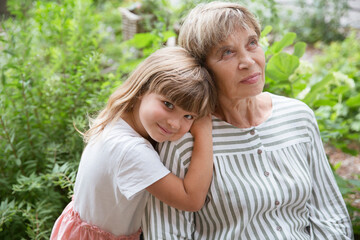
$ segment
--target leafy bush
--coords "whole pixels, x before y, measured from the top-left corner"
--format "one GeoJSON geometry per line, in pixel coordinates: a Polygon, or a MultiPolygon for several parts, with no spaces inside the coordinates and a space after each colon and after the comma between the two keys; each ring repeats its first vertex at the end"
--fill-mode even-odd
{"type": "Polygon", "coordinates": [[[56,2],[38,1],[20,8],[16,1],[9,1],[9,10],[15,17],[2,23],[4,31],[1,36],[0,74],[1,78],[0,89],[0,130],[0,148],[4,150],[0,152],[1,175],[0,188],[1,203],[0,207],[0,239],[19,239],[23,238],[42,239],[48,238],[53,224],[71,194],[79,159],[83,146],[82,140],[73,127],[73,121],[81,130],[86,125],[86,113],[98,108],[103,101],[102,96],[107,96],[110,88],[106,86],[107,76],[101,74],[101,52],[98,45],[102,38],[99,32],[99,19],[96,15],[90,1],[84,0],[77,1],[65,0],[61,4],[56,2]]]}
{"type": "Polygon", "coordinates": [[[314,106],[323,116],[320,120],[323,131],[327,133],[327,139],[332,144],[347,153],[354,155],[358,154],[357,150],[347,147],[353,143],[358,146],[360,145],[360,72],[360,42],[354,31],[342,42],[334,42],[329,45],[322,45],[318,47],[322,50],[323,54],[315,58],[314,65],[314,75],[322,77],[326,80],[319,81],[320,88],[318,91],[310,93],[307,100],[314,99],[314,106]]]}
{"type": "Polygon", "coordinates": [[[314,43],[320,41],[328,43],[335,41],[343,40],[346,36],[347,33],[346,26],[342,26],[341,22],[342,18],[346,15],[349,8],[348,4],[348,0],[317,0],[315,1],[299,0],[294,2],[291,10],[284,14],[283,12],[279,13],[281,17],[287,24],[285,27],[286,29],[297,33],[299,39],[308,43],[314,43]]]}

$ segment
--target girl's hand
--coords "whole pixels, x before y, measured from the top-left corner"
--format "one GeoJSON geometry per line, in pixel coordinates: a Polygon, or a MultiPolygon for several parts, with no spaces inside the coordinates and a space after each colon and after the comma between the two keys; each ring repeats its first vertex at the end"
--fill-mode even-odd
{"type": "Polygon", "coordinates": [[[195,120],[190,130],[190,131],[194,138],[198,137],[199,136],[203,136],[205,137],[210,135],[211,137],[212,131],[212,121],[211,114],[208,115],[203,117],[195,120]]]}

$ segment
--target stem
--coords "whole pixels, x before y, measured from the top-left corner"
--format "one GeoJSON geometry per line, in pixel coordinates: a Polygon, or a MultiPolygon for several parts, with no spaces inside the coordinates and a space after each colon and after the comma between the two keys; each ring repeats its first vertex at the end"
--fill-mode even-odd
{"type": "Polygon", "coordinates": [[[72,185],[74,185],[74,183],[69,179],[67,175],[63,173],[62,176],[63,174],[63,176],[68,182],[69,183],[72,185]]]}
{"type": "MultiPolygon", "coordinates": [[[[19,160],[15,146],[12,144],[11,139],[9,135],[9,132],[8,132],[2,117],[1,115],[0,120],[1,126],[3,127],[5,134],[5,136],[11,147],[12,151],[12,152],[17,160],[18,158],[19,160]]],[[[21,165],[20,166],[20,170],[23,175],[25,175],[24,171],[21,165]]]]}
{"type": "MultiPolygon", "coordinates": [[[[25,108],[26,122],[26,127],[27,125],[26,131],[28,136],[30,145],[33,150],[34,148],[34,146],[32,141],[31,138],[30,130],[29,115],[27,108],[25,108]]],[[[22,94],[25,104],[27,103],[27,98],[25,92],[24,80],[23,82],[22,80],[22,94]]]]}
{"type": "Polygon", "coordinates": [[[4,122],[2,117],[0,117],[1,124],[4,130],[6,139],[7,139],[11,147],[13,153],[16,158],[17,160],[18,158],[17,153],[15,148],[11,141],[9,134],[7,130],[4,122]]]}
{"type": "Polygon", "coordinates": [[[35,215],[36,223],[36,236],[40,235],[39,234],[39,227],[40,229],[38,217],[38,213],[37,211],[35,215]]]}
{"type": "Polygon", "coordinates": [[[294,98],[294,91],[292,82],[289,81],[289,83],[291,90],[291,97],[294,98]]]}

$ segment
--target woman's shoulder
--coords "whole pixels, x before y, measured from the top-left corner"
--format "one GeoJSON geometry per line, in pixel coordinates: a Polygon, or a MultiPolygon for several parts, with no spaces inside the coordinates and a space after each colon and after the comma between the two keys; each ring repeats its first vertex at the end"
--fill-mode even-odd
{"type": "Polygon", "coordinates": [[[305,103],[298,99],[288,97],[269,93],[271,96],[274,107],[278,108],[291,110],[292,109],[301,109],[307,111],[312,112],[311,108],[305,103]]]}
{"type": "Polygon", "coordinates": [[[158,144],[157,149],[161,151],[167,151],[165,152],[174,151],[181,151],[185,149],[192,149],[193,143],[193,138],[190,132],[187,133],[179,139],[175,141],[166,141],[158,144]]]}

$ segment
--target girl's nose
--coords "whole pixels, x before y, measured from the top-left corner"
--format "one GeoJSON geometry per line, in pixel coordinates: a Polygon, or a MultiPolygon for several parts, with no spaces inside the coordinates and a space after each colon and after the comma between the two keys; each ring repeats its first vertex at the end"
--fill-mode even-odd
{"type": "Polygon", "coordinates": [[[168,119],[168,123],[172,129],[176,129],[176,130],[180,128],[180,120],[177,118],[170,118],[172,119],[168,119]]]}

